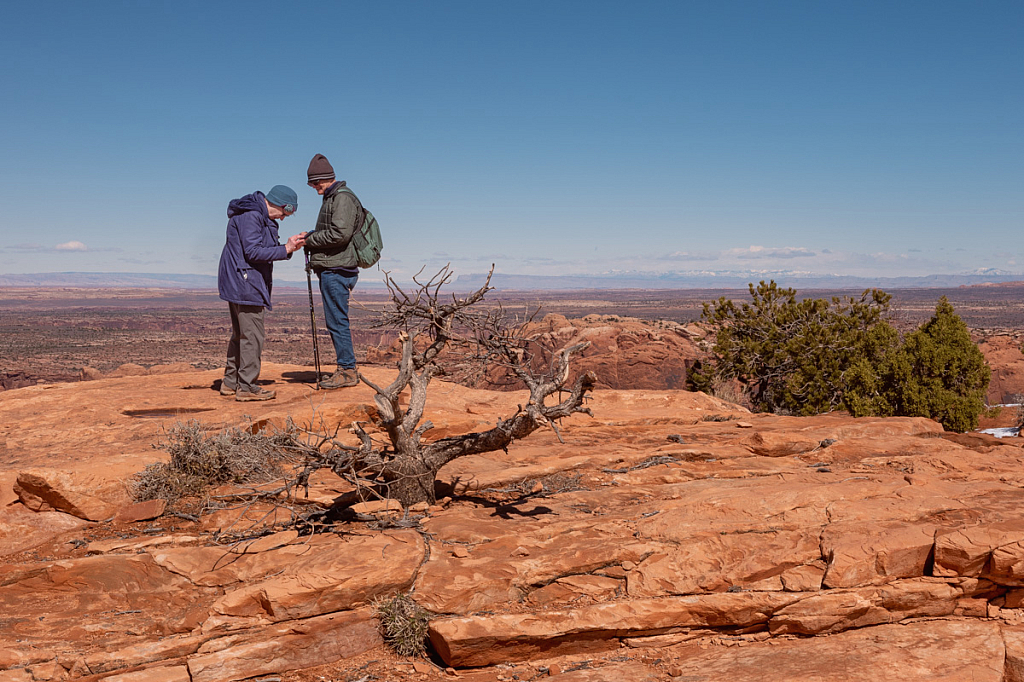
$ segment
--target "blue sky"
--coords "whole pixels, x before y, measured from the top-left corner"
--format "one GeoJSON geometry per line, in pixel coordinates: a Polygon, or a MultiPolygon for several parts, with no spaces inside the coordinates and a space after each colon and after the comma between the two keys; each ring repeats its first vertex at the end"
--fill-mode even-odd
{"type": "MultiPolygon", "coordinates": [[[[481,272],[493,261],[500,272],[545,275],[629,271],[795,271],[880,276],[967,272],[987,268],[1024,273],[1024,2],[1008,2],[638,2],[377,2],[21,2],[4,10],[0,176],[0,274],[70,271],[216,274],[229,199],[282,183],[299,191],[299,212],[281,223],[285,235],[312,228],[321,199],[305,185],[305,168],[314,153],[323,153],[379,218],[386,242],[382,265],[400,276],[451,262],[458,273],[481,272]]],[[[276,277],[296,280],[304,277],[298,260],[277,265],[276,277]]]]}

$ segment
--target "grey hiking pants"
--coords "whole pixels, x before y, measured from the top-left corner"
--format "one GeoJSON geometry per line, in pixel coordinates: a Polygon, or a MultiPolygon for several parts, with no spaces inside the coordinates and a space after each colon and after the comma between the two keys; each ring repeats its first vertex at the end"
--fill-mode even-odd
{"type": "Polygon", "coordinates": [[[264,320],[264,307],[229,303],[232,329],[232,335],[228,345],[226,366],[222,387],[249,392],[254,389],[261,370],[261,354],[265,339],[264,320]]]}

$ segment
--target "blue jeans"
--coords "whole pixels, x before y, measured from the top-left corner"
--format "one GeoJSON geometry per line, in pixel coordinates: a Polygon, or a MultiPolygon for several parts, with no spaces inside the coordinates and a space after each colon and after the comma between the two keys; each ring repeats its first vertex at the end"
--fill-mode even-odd
{"type": "Polygon", "coordinates": [[[318,275],[327,327],[335,348],[338,367],[344,369],[356,369],[356,364],[349,322],[349,295],[358,280],[358,276],[346,276],[326,269],[318,275]]]}

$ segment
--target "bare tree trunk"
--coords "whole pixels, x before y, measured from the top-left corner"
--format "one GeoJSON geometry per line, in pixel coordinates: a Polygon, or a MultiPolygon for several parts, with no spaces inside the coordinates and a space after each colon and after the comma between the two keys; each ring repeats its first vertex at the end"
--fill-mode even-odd
{"type": "Polygon", "coordinates": [[[518,333],[503,326],[501,311],[476,312],[470,308],[480,302],[489,288],[490,274],[484,286],[466,298],[443,303],[439,295],[440,286],[449,281],[452,273],[446,267],[426,283],[418,283],[418,289],[407,294],[388,277],[392,308],[384,312],[382,326],[401,329],[402,354],[396,379],[386,387],[377,386],[362,376],[362,381],[374,389],[380,427],[390,440],[390,447],[378,448],[358,423],[354,425],[364,445],[346,460],[346,468],[377,480],[380,493],[407,506],[418,502],[435,500],[435,478],[442,466],[459,457],[507,449],[514,442],[545,426],[552,428],[562,440],[554,421],[578,413],[592,414],[583,404],[597,381],[592,372],[584,373],[566,390],[571,358],[589,345],[589,341],[562,349],[555,357],[547,376],[535,376],[518,333]],[[430,421],[423,421],[428,385],[433,377],[443,371],[438,364],[443,352],[455,345],[464,357],[486,364],[498,364],[524,382],[530,391],[529,401],[510,417],[499,420],[495,427],[486,431],[444,438],[423,445],[422,435],[434,427],[430,421]],[[570,395],[555,405],[544,404],[549,395],[567,390],[570,395]],[[403,411],[398,398],[408,388],[409,404],[403,411]],[[417,337],[425,340],[417,352],[417,337]]]}

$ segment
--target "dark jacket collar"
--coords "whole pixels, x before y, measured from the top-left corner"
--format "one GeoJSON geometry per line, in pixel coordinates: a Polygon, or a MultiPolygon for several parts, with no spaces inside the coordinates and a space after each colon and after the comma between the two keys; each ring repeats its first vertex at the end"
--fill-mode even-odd
{"type": "Polygon", "coordinates": [[[324,193],[324,198],[326,198],[333,195],[339,191],[346,186],[346,181],[337,181],[329,187],[324,193]]]}

